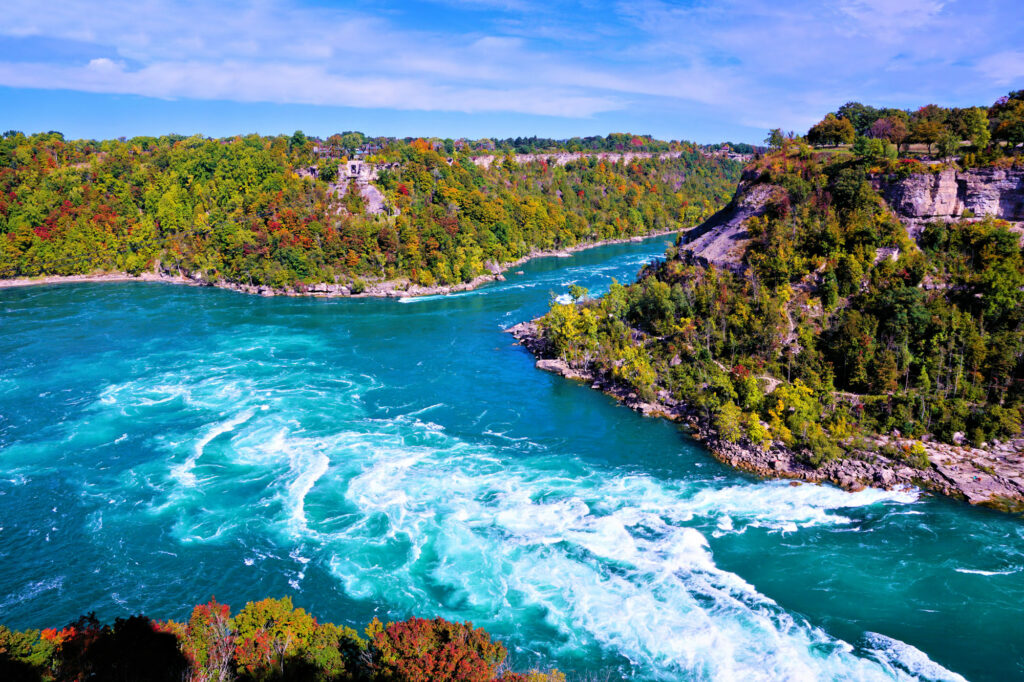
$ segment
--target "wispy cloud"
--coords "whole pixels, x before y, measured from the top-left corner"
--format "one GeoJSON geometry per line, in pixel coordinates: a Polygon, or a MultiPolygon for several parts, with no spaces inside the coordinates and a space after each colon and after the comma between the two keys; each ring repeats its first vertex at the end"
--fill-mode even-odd
{"type": "Polygon", "coordinates": [[[1009,50],[992,55],[983,59],[978,63],[977,68],[982,77],[1001,85],[1012,86],[1018,89],[1024,87],[1024,50],[1009,50]]]}
{"type": "Polygon", "coordinates": [[[582,118],[618,113],[635,121],[645,110],[655,116],[697,114],[722,120],[723,126],[803,128],[826,110],[852,98],[905,107],[922,101],[983,103],[1024,77],[1022,18],[1015,0],[903,0],[749,1],[588,0],[539,2],[535,0],[435,0],[429,3],[399,2],[357,3],[345,9],[278,0],[211,3],[194,0],[109,0],[103,3],[67,0],[41,10],[36,2],[9,0],[0,23],[0,32],[15,49],[5,50],[0,66],[0,85],[159,97],[455,112],[524,114],[582,118]],[[79,49],[41,58],[38,50],[16,50],[36,40],[91,46],[94,55],[79,49]]]}

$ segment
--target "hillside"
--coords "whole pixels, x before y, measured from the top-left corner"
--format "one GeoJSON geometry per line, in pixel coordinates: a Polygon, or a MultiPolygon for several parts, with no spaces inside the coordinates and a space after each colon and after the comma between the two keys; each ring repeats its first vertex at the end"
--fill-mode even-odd
{"type": "Polygon", "coordinates": [[[898,159],[856,150],[817,149],[793,138],[747,166],[734,200],[706,223],[682,235],[663,261],[647,266],[631,286],[616,285],[601,300],[573,291],[577,303],[554,306],[535,328],[518,328],[518,333],[553,369],[588,380],[643,410],[687,420],[723,460],[762,474],[834,481],[847,487],[917,483],[977,502],[997,504],[1024,500],[1024,261],[1021,251],[1024,170],[1021,157],[991,149],[981,160],[898,159]]]}
{"type": "Polygon", "coordinates": [[[552,155],[515,156],[452,151],[421,140],[367,139],[356,133],[315,142],[298,133],[290,138],[249,136],[217,140],[175,136],[102,141],[66,140],[57,132],[30,136],[9,132],[0,141],[0,279],[82,275],[100,271],[224,285],[260,293],[357,293],[387,280],[391,289],[463,285],[539,250],[563,249],[586,243],[637,236],[694,225],[725,203],[739,178],[740,163],[709,155],[695,145],[629,137],[587,138],[593,150],[569,140],[552,155]]]}

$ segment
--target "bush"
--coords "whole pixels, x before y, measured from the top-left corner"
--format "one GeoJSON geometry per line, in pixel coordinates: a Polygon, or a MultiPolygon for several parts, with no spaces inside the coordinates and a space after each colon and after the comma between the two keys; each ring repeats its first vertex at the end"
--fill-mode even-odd
{"type": "Polygon", "coordinates": [[[415,682],[488,682],[495,678],[498,668],[505,659],[506,651],[503,645],[493,641],[482,628],[473,628],[472,623],[452,623],[439,618],[431,620],[413,618],[407,621],[382,625],[376,618],[365,631],[371,641],[372,663],[371,668],[374,675],[382,678],[415,682]]]}
{"type": "Polygon", "coordinates": [[[14,682],[130,681],[215,682],[270,680],[333,682],[360,680],[390,682],[566,682],[559,671],[518,673],[505,669],[506,648],[472,623],[453,623],[440,618],[429,620],[418,618],[383,625],[377,618],[365,629],[370,641],[364,641],[349,627],[319,622],[285,598],[250,602],[232,619],[229,607],[212,601],[194,608],[189,622],[154,622],[140,615],[118,620],[111,626],[102,624],[90,613],[64,628],[16,632],[0,625],[0,680],[14,682]]]}

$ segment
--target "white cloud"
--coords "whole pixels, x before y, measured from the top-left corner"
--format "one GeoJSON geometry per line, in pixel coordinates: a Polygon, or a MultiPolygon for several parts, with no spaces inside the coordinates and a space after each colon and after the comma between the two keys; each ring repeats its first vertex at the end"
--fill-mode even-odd
{"type": "Polygon", "coordinates": [[[840,4],[841,11],[870,30],[884,32],[888,35],[926,28],[948,3],[943,0],[843,0],[840,4]]]}
{"type": "Polygon", "coordinates": [[[985,77],[998,85],[1019,87],[1024,86],[1024,51],[1018,50],[1000,52],[983,59],[978,63],[977,68],[985,77]]]}
{"type": "Polygon", "coordinates": [[[987,0],[984,13],[952,0],[796,0],[785,4],[769,0],[720,0],[685,4],[660,0],[580,0],[576,3],[486,0],[435,0],[469,16],[471,29],[457,31],[411,18],[401,8],[370,14],[330,7],[296,5],[293,0],[234,0],[212,3],[195,0],[63,0],[42,11],[30,0],[7,0],[0,35],[79,41],[95,47],[95,53],[74,62],[69,57],[20,63],[12,53],[0,57],[0,86],[58,88],[170,98],[217,99],[438,111],[507,112],[585,118],[612,111],[658,113],[693,112],[737,126],[803,128],[826,111],[850,99],[900,106],[970,97],[969,104],[995,99],[984,87],[1009,85],[1023,76],[1019,15],[1010,0],[987,0]]]}
{"type": "Polygon", "coordinates": [[[109,73],[118,72],[123,69],[123,64],[119,64],[108,58],[96,58],[91,60],[90,60],[86,67],[88,70],[99,73],[109,73]]]}
{"type": "Polygon", "coordinates": [[[0,62],[0,83],[13,87],[36,87],[43,82],[50,88],[102,93],[132,94],[151,97],[286,103],[414,110],[481,112],[508,112],[573,117],[587,117],[597,113],[621,108],[622,103],[613,97],[589,95],[542,87],[491,88],[432,85],[416,79],[332,74],[315,65],[255,65],[245,62],[160,62],[130,72],[108,59],[96,59],[81,68],[36,63],[0,62]]]}

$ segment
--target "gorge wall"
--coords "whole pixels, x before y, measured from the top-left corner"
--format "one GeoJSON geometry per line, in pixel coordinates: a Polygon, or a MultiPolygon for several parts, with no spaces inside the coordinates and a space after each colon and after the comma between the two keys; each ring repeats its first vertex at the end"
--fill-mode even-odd
{"type": "Polygon", "coordinates": [[[1013,222],[1024,222],[1024,169],[983,168],[964,171],[947,168],[935,174],[915,174],[901,180],[889,181],[884,178],[875,178],[875,187],[899,218],[909,222],[920,222],[938,219],[960,219],[966,210],[978,217],[989,215],[1013,222]]]}
{"type": "MultiPolygon", "coordinates": [[[[937,173],[919,173],[896,181],[880,175],[872,178],[873,187],[884,199],[895,215],[905,223],[911,235],[916,237],[926,222],[933,220],[959,220],[968,210],[978,218],[988,215],[1019,224],[1012,229],[1024,228],[1024,168],[986,168],[963,171],[947,168],[937,173]]],[[[741,182],[732,201],[704,223],[684,233],[680,247],[680,255],[699,263],[740,272],[745,271],[744,258],[750,239],[745,226],[750,217],[764,215],[772,201],[780,199],[785,193],[784,188],[757,181],[757,175],[748,171],[741,182]]]]}

